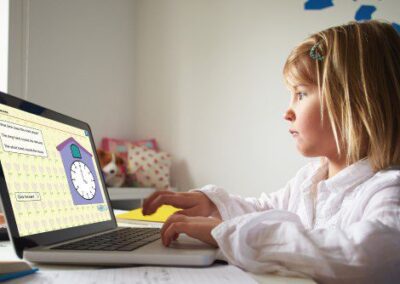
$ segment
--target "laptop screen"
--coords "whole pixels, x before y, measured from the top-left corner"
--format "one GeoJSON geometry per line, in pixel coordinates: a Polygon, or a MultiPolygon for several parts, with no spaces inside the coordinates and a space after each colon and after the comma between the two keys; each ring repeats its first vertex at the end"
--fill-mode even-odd
{"type": "Polygon", "coordinates": [[[100,172],[97,166],[90,140],[88,131],[37,115],[26,112],[0,103],[0,137],[1,143],[0,158],[18,231],[20,237],[79,226],[107,221],[112,219],[100,177],[100,172]]]}

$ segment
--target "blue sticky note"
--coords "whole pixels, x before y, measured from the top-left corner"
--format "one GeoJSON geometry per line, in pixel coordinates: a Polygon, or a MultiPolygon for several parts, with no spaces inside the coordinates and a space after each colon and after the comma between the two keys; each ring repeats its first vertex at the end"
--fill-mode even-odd
{"type": "Polygon", "coordinates": [[[28,275],[29,275],[38,271],[38,268],[34,268],[30,270],[28,270],[12,273],[4,274],[0,275],[0,282],[3,282],[8,280],[17,278],[22,277],[28,275]]]}
{"type": "Polygon", "coordinates": [[[394,22],[392,23],[393,29],[394,27],[399,34],[400,34],[400,25],[394,22]]]}
{"type": "Polygon", "coordinates": [[[376,10],[377,9],[375,6],[371,5],[362,5],[356,12],[355,16],[355,20],[359,21],[364,20],[370,20],[372,19],[372,15],[376,10]]]}
{"type": "Polygon", "coordinates": [[[307,10],[320,10],[334,6],[333,1],[331,0],[307,0],[304,4],[304,9],[307,10]]]}

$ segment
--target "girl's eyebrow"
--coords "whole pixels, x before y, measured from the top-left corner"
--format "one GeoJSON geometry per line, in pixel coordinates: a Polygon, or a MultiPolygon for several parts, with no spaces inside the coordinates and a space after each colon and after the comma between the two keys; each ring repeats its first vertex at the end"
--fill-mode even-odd
{"type": "Polygon", "coordinates": [[[293,86],[294,93],[295,92],[301,92],[299,91],[309,92],[314,90],[314,86],[313,85],[305,84],[300,84],[293,86]],[[302,88],[301,89],[301,90],[298,89],[302,88]]]}
{"type": "Polygon", "coordinates": [[[294,85],[288,84],[286,84],[287,89],[291,92],[295,92],[293,93],[299,92],[299,88],[305,89],[305,91],[310,89],[312,86],[312,85],[300,83],[294,85]]]}
{"type": "Polygon", "coordinates": [[[295,90],[299,88],[299,87],[303,88],[308,86],[304,84],[299,84],[294,86],[293,85],[293,89],[295,89],[295,90]]]}
{"type": "Polygon", "coordinates": [[[287,86],[288,90],[292,92],[296,92],[298,89],[299,88],[303,88],[308,86],[304,84],[298,84],[296,85],[292,85],[294,86],[288,85],[287,86]]]}

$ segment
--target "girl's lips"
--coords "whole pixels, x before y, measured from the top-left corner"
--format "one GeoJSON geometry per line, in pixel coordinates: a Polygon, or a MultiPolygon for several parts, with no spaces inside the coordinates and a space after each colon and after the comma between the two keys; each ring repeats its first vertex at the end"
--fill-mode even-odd
{"type": "Polygon", "coordinates": [[[289,131],[292,136],[297,136],[299,133],[297,131],[293,130],[290,129],[289,131]]]}

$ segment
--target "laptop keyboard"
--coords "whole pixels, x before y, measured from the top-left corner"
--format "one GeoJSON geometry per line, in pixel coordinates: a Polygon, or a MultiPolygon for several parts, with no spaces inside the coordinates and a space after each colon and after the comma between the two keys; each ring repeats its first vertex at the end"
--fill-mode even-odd
{"type": "Polygon", "coordinates": [[[72,250],[83,250],[106,251],[131,251],[147,244],[156,240],[160,238],[160,229],[156,228],[124,228],[108,233],[70,243],[54,247],[51,249],[72,250]]]}

